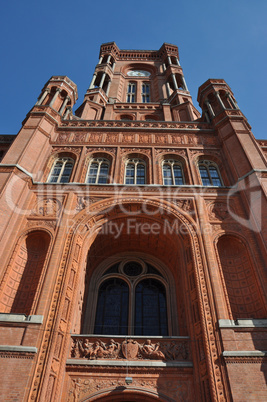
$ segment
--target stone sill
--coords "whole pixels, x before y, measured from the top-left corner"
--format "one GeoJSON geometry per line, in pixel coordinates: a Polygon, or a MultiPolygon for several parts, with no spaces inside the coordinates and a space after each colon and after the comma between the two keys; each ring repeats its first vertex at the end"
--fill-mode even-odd
{"type": "Polygon", "coordinates": [[[218,320],[219,328],[229,328],[234,329],[253,328],[266,328],[267,330],[267,319],[239,319],[235,320],[223,319],[218,320]]]}
{"type": "Polygon", "coordinates": [[[35,324],[42,324],[43,322],[43,316],[41,315],[28,315],[28,316],[24,314],[12,314],[0,313],[0,322],[5,323],[16,323],[35,324]]]}
{"type": "Polygon", "coordinates": [[[74,359],[67,359],[66,364],[74,366],[78,365],[87,366],[106,366],[129,367],[158,367],[171,368],[178,367],[182,368],[187,367],[193,368],[193,362],[185,362],[181,361],[177,362],[173,362],[151,361],[132,361],[126,360],[128,361],[108,360],[90,360],[78,359],[72,358],[74,359]]]}
{"type": "Polygon", "coordinates": [[[267,356],[267,351],[260,351],[257,350],[253,351],[224,351],[223,353],[223,357],[263,357],[267,356]]]}
{"type": "Polygon", "coordinates": [[[24,346],[5,345],[0,345],[0,351],[8,352],[12,352],[31,353],[37,353],[38,349],[36,347],[24,346]]]}

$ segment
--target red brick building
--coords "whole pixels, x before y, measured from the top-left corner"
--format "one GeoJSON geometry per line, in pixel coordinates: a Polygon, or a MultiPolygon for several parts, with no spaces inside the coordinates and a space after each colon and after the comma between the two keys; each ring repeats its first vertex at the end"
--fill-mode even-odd
{"type": "Polygon", "coordinates": [[[1,400],[6,401],[226,401],[245,401],[266,400],[266,352],[267,348],[266,283],[266,225],[267,141],[256,140],[246,119],[238,107],[233,92],[223,79],[209,79],[199,88],[198,97],[201,113],[194,106],[184,78],[177,47],[165,42],[159,50],[121,50],[112,42],[101,45],[100,58],[82,104],[74,113],[73,108],[78,97],[76,85],[66,76],[53,76],[45,85],[36,104],[29,112],[13,142],[11,136],[1,136],[0,192],[0,255],[0,313],[1,400]]]}

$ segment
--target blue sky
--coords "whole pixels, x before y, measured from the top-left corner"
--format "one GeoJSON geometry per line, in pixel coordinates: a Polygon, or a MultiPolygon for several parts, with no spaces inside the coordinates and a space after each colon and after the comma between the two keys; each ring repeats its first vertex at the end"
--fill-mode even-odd
{"type": "Polygon", "coordinates": [[[94,68],[98,60],[100,45],[105,42],[115,41],[120,49],[159,49],[163,42],[173,43],[179,47],[180,59],[186,81],[196,107],[199,107],[196,99],[199,86],[209,78],[223,78],[231,87],[241,110],[246,116],[256,138],[267,139],[267,130],[265,122],[267,97],[267,76],[266,72],[267,58],[267,0],[261,0],[202,0],[170,0],[162,1],[156,0],[114,1],[66,0],[48,0],[44,2],[33,0],[10,0],[2,3],[0,21],[1,47],[1,105],[0,134],[14,134],[19,131],[22,121],[37,99],[43,86],[52,75],[66,75],[78,85],[79,98],[76,107],[80,105],[91,80],[94,68]]]}

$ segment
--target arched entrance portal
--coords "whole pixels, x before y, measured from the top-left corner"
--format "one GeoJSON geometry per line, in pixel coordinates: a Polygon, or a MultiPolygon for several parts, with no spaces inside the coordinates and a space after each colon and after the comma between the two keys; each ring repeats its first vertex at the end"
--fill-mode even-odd
{"type": "MultiPolygon", "coordinates": [[[[211,360],[216,361],[218,355],[210,321],[210,308],[207,297],[207,291],[199,242],[194,221],[182,211],[163,205],[153,200],[146,201],[146,211],[142,212],[142,206],[139,201],[131,199],[126,201],[121,205],[108,201],[106,211],[103,202],[100,206],[95,205],[79,216],[79,225],[84,225],[86,231],[84,237],[82,230],[77,231],[73,246],[75,261],[86,261],[84,268],[79,277],[79,286],[77,290],[79,298],[76,310],[73,315],[71,359],[68,372],[71,385],[78,384],[79,395],[90,387],[91,396],[99,389],[106,389],[107,378],[112,392],[125,384],[125,377],[129,374],[133,380],[133,384],[148,392],[150,387],[156,395],[166,395],[169,401],[188,400],[195,400],[197,395],[203,395],[202,400],[210,400],[217,384],[213,384],[210,372],[213,368],[211,360]],[[138,261],[144,268],[140,275],[147,275],[164,285],[167,306],[168,336],[151,335],[137,336],[131,327],[136,308],[134,299],[128,296],[128,334],[105,333],[98,334],[95,329],[98,295],[112,284],[106,282],[114,277],[116,290],[124,282],[129,287],[128,294],[133,290],[130,289],[131,279],[124,269],[125,261],[132,262],[138,261]],[[79,364],[79,359],[84,359],[79,371],[75,371],[75,364],[79,364]],[[213,389],[209,390],[212,383],[213,389]]],[[[134,274],[135,285],[141,283],[141,278],[134,274]]]]}

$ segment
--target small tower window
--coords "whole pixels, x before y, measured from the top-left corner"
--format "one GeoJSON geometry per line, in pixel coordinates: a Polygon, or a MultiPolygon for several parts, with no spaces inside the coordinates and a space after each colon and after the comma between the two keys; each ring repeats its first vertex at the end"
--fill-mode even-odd
{"type": "Polygon", "coordinates": [[[210,161],[203,160],[199,162],[199,170],[203,186],[223,186],[223,183],[219,173],[219,170],[216,164],[210,161]]]}
{"type": "Polygon", "coordinates": [[[136,84],[134,83],[130,83],[128,84],[127,93],[127,103],[134,103],[136,98],[136,84]]]}
{"type": "Polygon", "coordinates": [[[109,172],[109,162],[105,159],[93,159],[90,163],[86,180],[86,183],[91,184],[105,184],[108,182],[109,172]]]}
{"type": "Polygon", "coordinates": [[[145,83],[143,84],[142,85],[142,103],[149,103],[150,101],[150,85],[145,83]]]}
{"type": "Polygon", "coordinates": [[[182,166],[177,162],[173,160],[165,160],[163,164],[163,169],[162,167],[163,173],[163,184],[166,185],[184,185],[184,180],[182,166]]]}
{"type": "Polygon", "coordinates": [[[145,163],[141,160],[137,159],[133,159],[128,161],[126,167],[125,180],[125,184],[130,184],[128,185],[135,184],[145,184],[146,182],[146,168],[145,163]]]}
{"type": "Polygon", "coordinates": [[[49,177],[48,180],[49,183],[68,183],[73,169],[74,163],[73,159],[69,158],[65,157],[67,158],[58,158],[55,162],[52,169],[49,177]]]}

